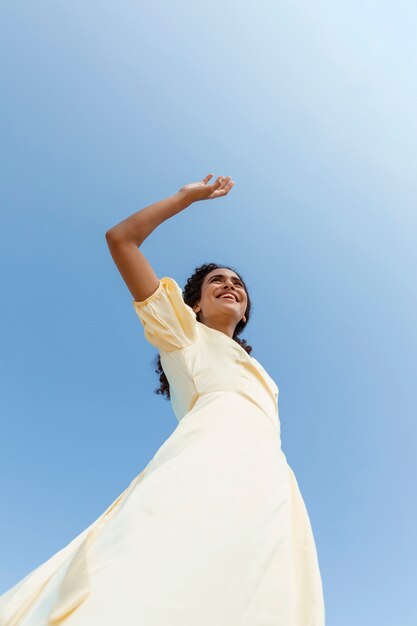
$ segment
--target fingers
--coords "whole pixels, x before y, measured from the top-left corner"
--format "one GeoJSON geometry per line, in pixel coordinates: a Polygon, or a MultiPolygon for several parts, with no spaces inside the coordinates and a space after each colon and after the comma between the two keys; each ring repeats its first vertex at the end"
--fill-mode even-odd
{"type": "Polygon", "coordinates": [[[231,176],[227,176],[229,177],[220,177],[222,178],[221,187],[224,188],[226,187],[231,179],[231,176]]]}
{"type": "Polygon", "coordinates": [[[230,179],[232,178],[229,175],[224,181],[224,183],[218,191],[223,195],[227,195],[227,194],[233,186],[234,185],[234,181],[230,179]]]}
{"type": "MultiPolygon", "coordinates": [[[[230,176],[226,177],[222,176],[218,176],[214,184],[216,184],[224,182],[226,183],[231,178],[230,176]]],[[[210,172],[203,180],[202,182],[208,182],[213,176],[212,172],[211,174],[210,172]]]]}
{"type": "Polygon", "coordinates": [[[211,186],[212,192],[209,197],[212,198],[222,197],[228,194],[231,188],[233,187],[234,183],[230,176],[225,178],[223,177],[219,177],[220,181],[220,186],[217,188],[216,183],[211,186]]]}
{"type": "Polygon", "coordinates": [[[224,189],[229,182],[231,178],[230,176],[227,177],[219,176],[216,181],[213,185],[213,187],[216,186],[224,189]]]}
{"type": "Polygon", "coordinates": [[[226,176],[228,177],[221,177],[221,182],[220,186],[218,190],[224,192],[224,194],[228,193],[228,192],[234,184],[235,183],[231,180],[231,176],[226,176]]]}
{"type": "MultiPolygon", "coordinates": [[[[213,192],[216,191],[218,192],[218,195],[225,195],[231,189],[235,182],[231,180],[231,176],[223,177],[225,176],[218,176],[214,183],[210,186],[213,192]]],[[[207,183],[214,174],[210,173],[203,179],[203,183],[207,184],[207,183]]]]}

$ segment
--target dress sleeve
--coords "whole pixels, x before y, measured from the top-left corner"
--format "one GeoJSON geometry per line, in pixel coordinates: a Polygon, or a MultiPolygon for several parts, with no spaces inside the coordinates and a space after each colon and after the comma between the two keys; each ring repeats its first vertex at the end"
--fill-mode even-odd
{"type": "Polygon", "coordinates": [[[153,345],[162,351],[169,352],[186,347],[197,341],[197,323],[196,314],[191,307],[184,302],[181,289],[175,280],[170,277],[162,277],[156,291],[143,301],[133,300],[133,306],[144,328],[145,338],[153,345]]]}

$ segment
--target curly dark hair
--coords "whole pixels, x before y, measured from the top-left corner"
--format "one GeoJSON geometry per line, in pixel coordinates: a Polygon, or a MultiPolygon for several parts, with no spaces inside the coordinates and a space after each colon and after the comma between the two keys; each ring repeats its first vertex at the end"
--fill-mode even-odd
{"type": "MultiPolygon", "coordinates": [[[[213,263],[205,263],[195,269],[192,275],[188,278],[185,286],[182,292],[184,302],[192,308],[201,299],[201,290],[203,281],[206,275],[213,270],[219,268],[226,268],[235,272],[241,278],[247,297],[247,307],[245,313],[246,321],[240,320],[237,324],[234,331],[233,338],[249,355],[252,350],[252,346],[248,345],[246,340],[238,337],[242,332],[246,326],[250,318],[251,306],[251,302],[245,282],[240,274],[233,268],[229,266],[213,263]]],[[[154,360],[155,371],[159,376],[160,386],[155,389],[153,393],[165,395],[168,400],[170,399],[170,390],[169,383],[161,364],[160,354],[158,353],[154,360]]],[[[199,313],[197,313],[197,320],[199,321],[199,313]]]]}

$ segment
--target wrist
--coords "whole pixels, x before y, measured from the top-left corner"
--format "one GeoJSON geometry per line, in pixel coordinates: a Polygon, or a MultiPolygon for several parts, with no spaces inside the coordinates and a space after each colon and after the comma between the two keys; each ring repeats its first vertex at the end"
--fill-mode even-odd
{"type": "Polygon", "coordinates": [[[175,195],[179,201],[180,203],[184,205],[184,207],[191,205],[195,200],[189,190],[188,190],[181,188],[175,195]]]}

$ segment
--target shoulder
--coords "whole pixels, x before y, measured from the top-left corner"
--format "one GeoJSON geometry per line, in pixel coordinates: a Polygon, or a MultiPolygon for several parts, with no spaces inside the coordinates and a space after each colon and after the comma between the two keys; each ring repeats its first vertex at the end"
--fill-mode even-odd
{"type": "Polygon", "coordinates": [[[185,347],[197,340],[197,323],[196,314],[191,307],[184,302],[180,286],[173,277],[165,276],[160,279],[158,287],[149,297],[142,301],[133,300],[132,304],[136,313],[144,327],[146,339],[161,350],[171,351],[185,347]]]}

